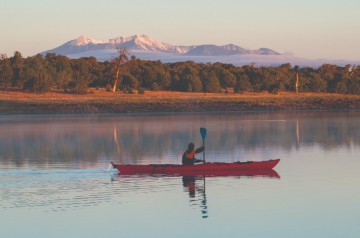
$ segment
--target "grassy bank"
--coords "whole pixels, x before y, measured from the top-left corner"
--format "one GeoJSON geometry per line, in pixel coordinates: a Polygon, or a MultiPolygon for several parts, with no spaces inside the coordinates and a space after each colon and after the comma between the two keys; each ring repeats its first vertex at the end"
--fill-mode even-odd
{"type": "Polygon", "coordinates": [[[0,91],[0,114],[48,114],[59,113],[63,114],[72,113],[115,113],[138,112],[187,112],[210,111],[246,111],[291,110],[343,110],[360,109],[360,95],[353,95],[302,93],[298,95],[286,92],[275,95],[267,93],[252,93],[238,94],[230,93],[226,94],[200,93],[160,92],[154,92],[146,91],[145,94],[133,94],[113,93],[102,91],[92,90],[89,94],[83,95],[67,94],[60,92],[53,92],[42,94],[38,94],[14,91],[0,91]]]}

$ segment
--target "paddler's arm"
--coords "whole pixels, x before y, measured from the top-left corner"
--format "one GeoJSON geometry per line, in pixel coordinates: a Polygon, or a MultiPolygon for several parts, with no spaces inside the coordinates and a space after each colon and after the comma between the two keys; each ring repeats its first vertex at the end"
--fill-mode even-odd
{"type": "Polygon", "coordinates": [[[196,149],[195,152],[197,154],[202,152],[203,150],[204,152],[205,147],[203,146],[201,147],[196,149]]]}

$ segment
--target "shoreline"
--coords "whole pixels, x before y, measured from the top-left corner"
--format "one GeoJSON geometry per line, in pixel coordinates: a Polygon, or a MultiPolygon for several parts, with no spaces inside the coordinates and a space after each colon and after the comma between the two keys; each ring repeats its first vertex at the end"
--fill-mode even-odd
{"type": "Polygon", "coordinates": [[[66,94],[61,92],[53,92],[41,94],[11,91],[0,91],[0,115],[20,115],[59,114],[106,114],[129,113],[154,113],[203,112],[257,112],[280,111],[315,111],[356,110],[360,110],[360,95],[344,95],[328,93],[301,93],[297,95],[293,93],[284,92],[277,95],[266,93],[248,93],[242,94],[226,93],[191,93],[169,92],[154,92],[148,91],[144,94],[135,94],[113,93],[101,91],[94,91],[85,95],[66,94]]]}

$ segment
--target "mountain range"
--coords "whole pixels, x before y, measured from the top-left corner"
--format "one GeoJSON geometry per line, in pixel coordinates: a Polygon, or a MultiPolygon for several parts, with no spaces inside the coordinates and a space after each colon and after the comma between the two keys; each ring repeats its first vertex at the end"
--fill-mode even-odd
{"type": "Polygon", "coordinates": [[[152,52],[165,53],[181,55],[198,56],[222,56],[240,54],[269,55],[281,55],[277,52],[267,48],[261,48],[257,50],[250,50],[231,44],[221,46],[213,45],[178,46],[174,46],[170,44],[158,41],[149,36],[143,34],[141,35],[136,35],[125,37],[119,37],[105,41],[101,41],[95,40],[83,35],[76,39],[68,42],[54,49],[43,52],[41,54],[53,53],[70,56],[76,54],[92,51],[100,51],[125,47],[128,51],[132,51],[139,52],[137,51],[152,52]]]}
{"type": "Polygon", "coordinates": [[[267,66],[272,65],[278,65],[286,63],[296,64],[306,66],[317,66],[326,62],[328,63],[345,64],[349,62],[341,61],[311,60],[294,57],[295,56],[281,54],[269,48],[261,48],[254,50],[246,49],[233,44],[229,44],[220,46],[211,44],[207,44],[187,46],[174,46],[170,44],[161,42],[147,35],[141,34],[131,36],[119,37],[105,41],[95,40],[83,35],[76,39],[69,41],[62,45],[53,49],[42,52],[40,54],[54,53],[60,55],[64,55],[70,58],[91,57],[95,57],[100,61],[104,61],[112,59],[116,54],[116,48],[121,48],[125,47],[128,51],[130,56],[134,55],[138,58],[146,60],[160,60],[165,63],[172,62],[187,61],[189,60],[200,63],[216,63],[214,62],[230,63],[238,66],[248,64],[254,64],[267,66]]]}

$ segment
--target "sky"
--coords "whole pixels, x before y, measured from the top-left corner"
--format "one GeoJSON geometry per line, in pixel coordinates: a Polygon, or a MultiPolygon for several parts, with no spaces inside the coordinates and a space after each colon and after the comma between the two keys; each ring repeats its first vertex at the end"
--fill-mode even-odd
{"type": "Polygon", "coordinates": [[[249,49],[257,49],[263,47],[270,48],[281,53],[293,54],[298,57],[313,59],[337,59],[360,60],[360,0],[203,0],[69,0],[0,0],[0,52],[12,56],[14,51],[20,51],[24,57],[57,47],[66,42],[78,38],[81,34],[97,40],[106,40],[120,36],[125,36],[139,34],[146,34],[160,41],[175,45],[187,45],[210,44],[222,45],[231,43],[249,49]]]}

